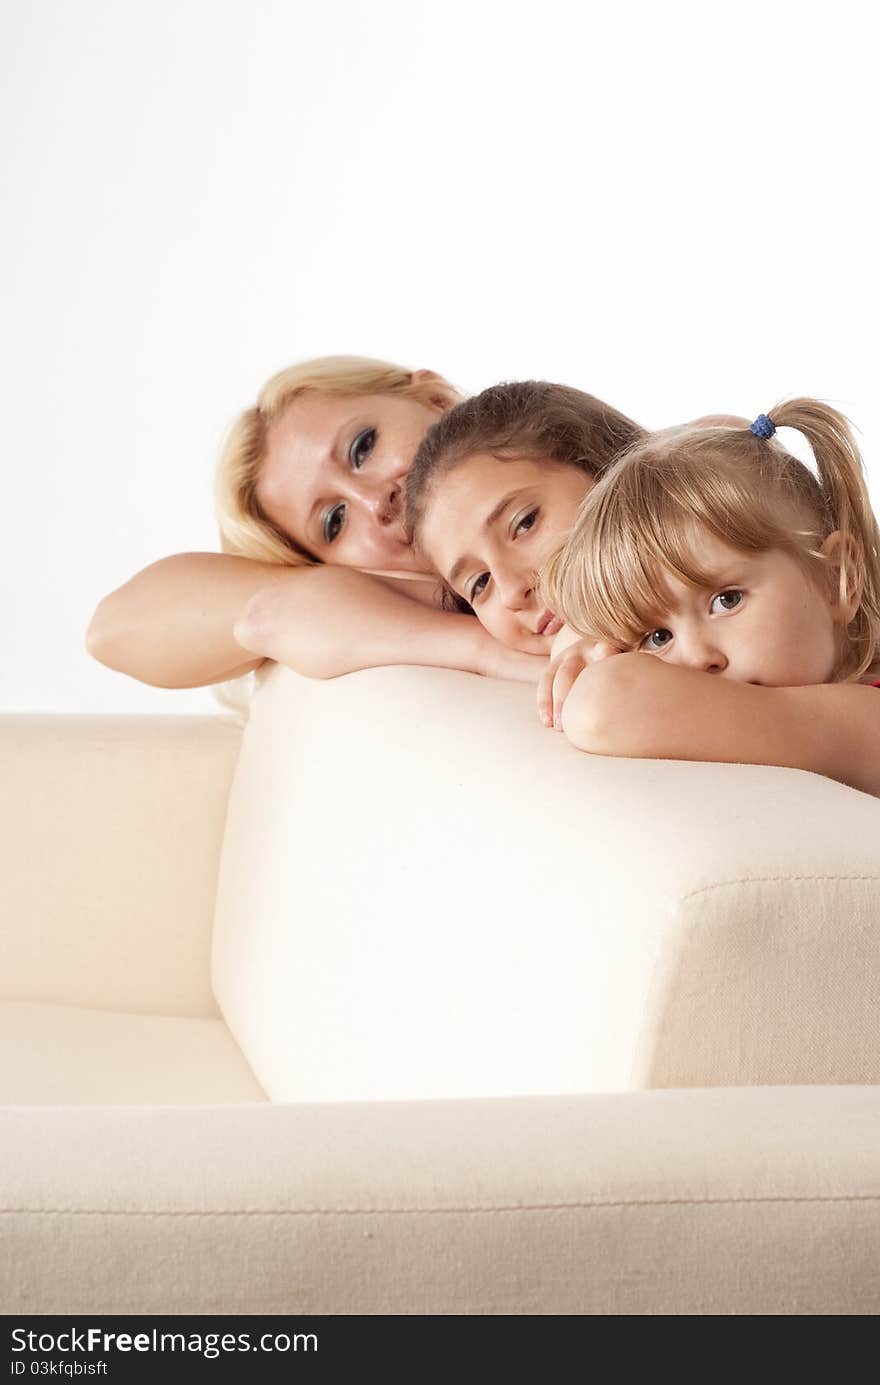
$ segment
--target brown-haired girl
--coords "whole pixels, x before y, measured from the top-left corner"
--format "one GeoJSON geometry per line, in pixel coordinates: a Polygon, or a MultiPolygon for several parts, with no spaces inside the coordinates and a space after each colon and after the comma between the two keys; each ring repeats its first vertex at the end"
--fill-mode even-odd
{"type": "Polygon", "coordinates": [[[648,437],[626,452],[588,494],[568,538],[541,573],[545,601],[581,638],[552,663],[539,691],[539,705],[580,749],[602,754],[768,764],[816,771],[874,794],[880,791],[880,540],[856,443],[844,416],[815,400],[802,398],[782,404],[747,427],[692,426],[648,437]],[[774,434],[781,426],[796,429],[809,441],[817,475],[781,447],[774,434]]]}
{"type": "Polygon", "coordinates": [[[499,383],[455,406],[434,423],[421,441],[407,479],[406,519],[416,549],[442,577],[451,599],[467,604],[487,631],[501,644],[530,654],[548,655],[561,624],[538,597],[537,574],[543,560],[570,526],[589,487],[623,449],[646,434],[636,423],[600,399],[564,384],[532,380],[499,383]]]}

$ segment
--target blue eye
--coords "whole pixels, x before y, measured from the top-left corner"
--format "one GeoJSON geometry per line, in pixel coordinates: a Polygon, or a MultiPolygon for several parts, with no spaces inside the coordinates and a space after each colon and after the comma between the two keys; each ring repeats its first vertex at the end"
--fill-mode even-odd
{"type": "Polygon", "coordinates": [[[741,603],[744,597],[744,593],[739,589],[728,589],[714,596],[709,613],[716,614],[716,603],[721,603],[721,611],[726,612],[736,609],[741,603]]]}
{"type": "Polygon", "coordinates": [[[327,513],[324,520],[323,531],[323,536],[326,543],[331,544],[338,536],[343,526],[345,519],[346,505],[342,502],[327,513]]]}
{"type": "Polygon", "coordinates": [[[468,599],[472,605],[485,589],[489,579],[489,572],[483,572],[474,581],[469,590],[468,599]]]}
{"type": "Polygon", "coordinates": [[[673,638],[672,632],[665,628],[658,628],[648,633],[641,642],[641,648],[649,652],[656,652],[663,648],[667,647],[673,638]]]}
{"type": "Polygon", "coordinates": [[[374,448],[376,440],[376,431],[373,427],[359,433],[352,442],[349,452],[349,456],[352,467],[356,471],[360,469],[374,448]]]}

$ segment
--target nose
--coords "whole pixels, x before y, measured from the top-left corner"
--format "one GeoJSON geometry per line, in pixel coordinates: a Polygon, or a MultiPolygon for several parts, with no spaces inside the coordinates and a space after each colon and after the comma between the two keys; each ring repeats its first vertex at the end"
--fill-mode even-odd
{"type": "Polygon", "coordinates": [[[505,608],[514,611],[523,609],[528,603],[534,589],[535,575],[529,572],[523,573],[505,570],[496,570],[493,575],[499,599],[505,608]]]}
{"type": "Polygon", "coordinates": [[[369,512],[380,526],[385,527],[403,522],[403,487],[398,481],[386,482],[380,483],[361,494],[369,512]]]}
{"type": "Polygon", "coordinates": [[[727,659],[715,640],[700,631],[686,634],[677,633],[672,652],[672,661],[699,671],[715,674],[723,674],[729,665],[727,659]]]}

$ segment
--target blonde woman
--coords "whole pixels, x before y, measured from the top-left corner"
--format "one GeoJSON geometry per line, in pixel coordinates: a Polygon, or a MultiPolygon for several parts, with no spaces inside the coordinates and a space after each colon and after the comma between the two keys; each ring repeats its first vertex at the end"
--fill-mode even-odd
{"type": "MultiPolygon", "coordinates": [[[[183,553],[151,565],[101,602],[88,629],[88,650],[103,663],[155,686],[192,687],[234,679],[271,657],[313,677],[329,677],[367,667],[400,662],[455,668],[492,676],[536,682],[545,666],[553,636],[543,634],[525,648],[450,606],[442,584],[412,548],[404,520],[404,485],[411,462],[428,429],[460,400],[455,388],[437,374],[358,357],[331,357],[299,364],[276,375],[232,428],[218,468],[217,498],[223,553],[183,553]]],[[[515,425],[527,426],[531,455],[581,459],[601,450],[595,466],[606,465],[622,443],[606,419],[620,419],[628,442],[635,426],[601,401],[570,388],[531,381],[519,389],[515,425]]],[[[566,524],[577,507],[565,497],[566,524]]],[[[503,482],[507,464],[499,459],[495,466],[503,482]]]]}
{"type": "Polygon", "coordinates": [[[86,636],[89,652],[106,665],[152,685],[173,688],[201,686],[233,679],[257,667],[264,657],[276,658],[311,676],[324,677],[393,662],[439,665],[493,676],[533,680],[544,662],[501,646],[468,615],[443,610],[439,583],[415,556],[403,524],[403,486],[410,462],[425,431],[460,395],[438,374],[359,357],[330,357],[300,363],[274,376],[231,429],[217,472],[217,503],[223,553],[180,553],[149,566],[99,603],[86,636]]]}

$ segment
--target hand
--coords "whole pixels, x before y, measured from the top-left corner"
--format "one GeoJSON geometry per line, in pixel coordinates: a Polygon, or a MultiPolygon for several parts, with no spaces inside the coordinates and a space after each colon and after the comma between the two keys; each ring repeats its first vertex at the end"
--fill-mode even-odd
{"type": "Polygon", "coordinates": [[[621,653],[620,649],[606,643],[579,640],[565,648],[548,666],[539,681],[537,693],[537,707],[539,717],[544,725],[558,730],[562,730],[562,708],[576,680],[587,667],[621,653]]]}
{"type": "Polygon", "coordinates": [[[518,651],[502,645],[489,636],[490,643],[484,652],[481,662],[481,671],[484,676],[523,682],[536,683],[544,673],[548,664],[548,657],[518,651]]]}

